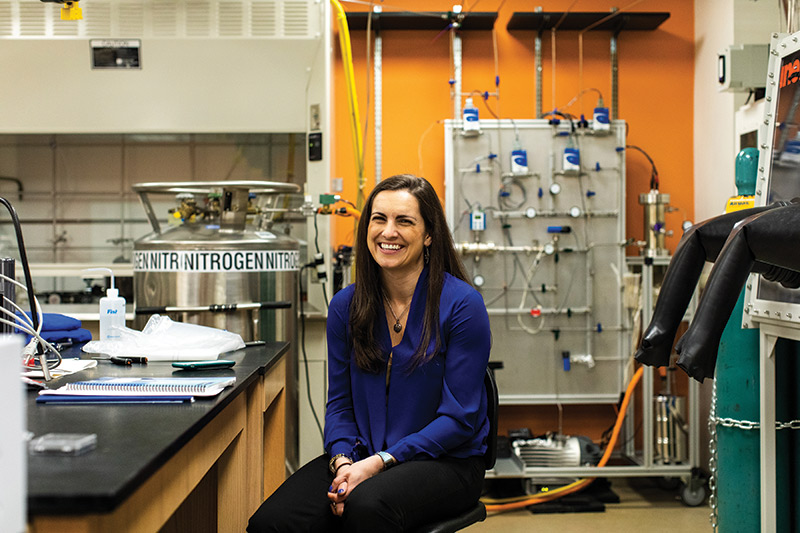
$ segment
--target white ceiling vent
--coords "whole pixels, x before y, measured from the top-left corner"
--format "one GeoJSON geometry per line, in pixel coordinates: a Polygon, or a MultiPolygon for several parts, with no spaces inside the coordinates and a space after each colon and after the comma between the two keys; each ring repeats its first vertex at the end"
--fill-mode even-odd
{"type": "Polygon", "coordinates": [[[80,4],[84,19],[77,21],[60,21],[58,4],[21,0],[0,0],[0,38],[145,38],[149,37],[166,38],[298,38],[303,39],[316,38],[321,30],[315,0],[226,0],[212,1],[176,0],[82,0],[80,4]]]}
{"type": "Polygon", "coordinates": [[[18,34],[22,37],[37,37],[42,35],[46,30],[46,20],[52,13],[52,7],[42,3],[26,2],[25,3],[19,2],[18,9],[18,34]],[[42,9],[44,7],[49,9],[42,9]]]}
{"type": "Polygon", "coordinates": [[[211,2],[192,2],[185,5],[186,27],[186,37],[207,37],[211,35],[212,21],[211,12],[212,14],[211,2]]]}
{"type": "Polygon", "coordinates": [[[304,36],[308,30],[309,4],[298,2],[293,3],[289,2],[283,4],[284,10],[284,18],[283,22],[284,36],[290,36],[297,37],[304,36]]]}
{"type": "Polygon", "coordinates": [[[262,2],[253,3],[251,7],[252,11],[251,20],[251,32],[253,36],[262,37],[274,37],[278,35],[277,2],[272,1],[262,2]]]}
{"type": "Polygon", "coordinates": [[[245,12],[243,2],[226,1],[224,2],[219,2],[219,16],[218,27],[220,36],[229,37],[240,36],[244,35],[244,14],[245,12]]]}
{"type": "Polygon", "coordinates": [[[178,18],[178,3],[169,1],[157,1],[150,4],[150,14],[151,18],[150,23],[153,37],[175,37],[179,35],[178,18]]]}
{"type": "Polygon", "coordinates": [[[0,37],[7,37],[12,35],[12,31],[13,27],[12,22],[12,13],[11,6],[9,2],[2,2],[0,5],[0,37]]]}
{"type": "MultiPolygon", "coordinates": [[[[114,28],[111,33],[111,37],[128,38],[143,35],[145,26],[144,21],[145,8],[141,3],[129,2],[121,2],[115,6],[114,23],[114,28]]],[[[102,34],[88,34],[92,37],[98,37],[102,34]]],[[[88,17],[86,12],[83,17],[88,17]]],[[[111,18],[109,14],[109,22],[111,18]]]]}
{"type": "MultiPolygon", "coordinates": [[[[90,35],[110,35],[112,31],[111,26],[111,4],[92,4],[92,8],[84,13],[84,17],[86,32],[90,35]]],[[[54,33],[56,33],[61,29],[73,28],[78,29],[79,25],[69,21],[60,21],[60,14],[55,14],[56,21],[54,21],[54,33]]],[[[63,35],[61,32],[57,35],[63,35]]]]}

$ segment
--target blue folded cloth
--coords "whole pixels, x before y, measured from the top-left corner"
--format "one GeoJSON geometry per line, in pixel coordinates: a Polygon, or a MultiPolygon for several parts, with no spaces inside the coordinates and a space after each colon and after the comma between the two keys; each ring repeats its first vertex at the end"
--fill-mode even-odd
{"type": "MultiPolygon", "coordinates": [[[[82,328],[77,329],[67,330],[60,330],[42,331],[41,336],[50,343],[59,342],[63,342],[70,341],[74,344],[89,341],[93,338],[89,330],[82,328]]],[[[28,336],[28,341],[30,341],[31,336],[28,336]]]]}
{"type": "MultiPolygon", "coordinates": [[[[80,320],[64,315],[56,313],[44,313],[42,317],[42,325],[41,336],[50,343],[70,341],[72,343],[77,343],[89,341],[92,337],[90,331],[81,327],[82,324],[80,320]]],[[[17,313],[19,323],[25,322],[20,313],[17,313]]],[[[31,335],[26,335],[26,343],[30,341],[32,337],[31,335]]],[[[26,312],[25,314],[30,318],[30,313],[26,312]]],[[[24,333],[17,329],[17,333],[24,333]]]]}
{"type": "MultiPolygon", "coordinates": [[[[81,328],[82,324],[80,320],[64,315],[56,313],[44,313],[42,320],[42,332],[53,331],[66,331],[75,330],[81,328]]],[[[19,323],[29,323],[22,318],[20,313],[17,313],[19,323]]],[[[24,313],[30,318],[30,312],[24,313]]]]}

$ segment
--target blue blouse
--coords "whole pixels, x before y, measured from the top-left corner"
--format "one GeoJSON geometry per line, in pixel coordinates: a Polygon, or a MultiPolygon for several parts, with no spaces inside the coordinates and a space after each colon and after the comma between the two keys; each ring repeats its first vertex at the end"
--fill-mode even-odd
{"type": "MultiPolygon", "coordinates": [[[[486,395],[483,380],[490,353],[491,337],[488,315],[481,295],[467,283],[446,273],[440,300],[439,317],[440,351],[428,362],[408,373],[411,359],[420,341],[425,310],[428,271],[427,266],[419,277],[411,303],[406,327],[401,341],[393,350],[390,380],[387,389],[385,361],[382,372],[374,374],[359,369],[354,360],[349,323],[349,308],[354,292],[353,284],[342,290],[331,299],[327,324],[329,390],[325,420],[325,449],[332,456],[342,453],[357,461],[384,449],[400,462],[446,456],[462,458],[484,454],[489,430],[486,395]]],[[[392,350],[390,332],[384,312],[377,317],[375,335],[386,360],[392,350]]]]}

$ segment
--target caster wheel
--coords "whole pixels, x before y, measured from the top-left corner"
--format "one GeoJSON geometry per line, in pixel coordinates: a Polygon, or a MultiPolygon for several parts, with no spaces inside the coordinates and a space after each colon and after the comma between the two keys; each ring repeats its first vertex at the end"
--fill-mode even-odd
{"type": "Polygon", "coordinates": [[[682,501],[686,506],[695,507],[701,505],[705,500],[706,490],[702,482],[699,480],[692,479],[688,484],[685,484],[681,490],[680,495],[682,501]]]}

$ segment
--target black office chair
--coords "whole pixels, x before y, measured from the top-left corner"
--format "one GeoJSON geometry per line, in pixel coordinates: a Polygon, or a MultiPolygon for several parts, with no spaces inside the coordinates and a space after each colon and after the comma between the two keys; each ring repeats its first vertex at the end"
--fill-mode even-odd
{"type": "MultiPolygon", "coordinates": [[[[493,368],[487,368],[484,380],[488,400],[487,409],[490,426],[487,449],[484,455],[485,464],[487,471],[495,466],[497,445],[498,411],[498,391],[494,376],[493,368]]],[[[420,528],[416,529],[414,533],[452,533],[478,522],[485,521],[487,514],[486,509],[483,503],[478,501],[473,507],[461,514],[448,519],[426,525],[420,528]]]]}

